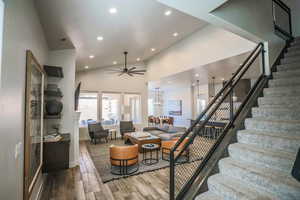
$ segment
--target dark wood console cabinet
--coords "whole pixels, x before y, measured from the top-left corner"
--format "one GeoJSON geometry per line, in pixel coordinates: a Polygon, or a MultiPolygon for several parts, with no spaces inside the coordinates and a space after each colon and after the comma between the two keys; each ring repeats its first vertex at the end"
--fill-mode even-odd
{"type": "Polygon", "coordinates": [[[43,150],[43,172],[45,173],[62,170],[70,168],[69,167],[69,159],[70,139],[70,134],[62,134],[62,139],[56,142],[44,142],[43,145],[44,145],[43,150]]]}

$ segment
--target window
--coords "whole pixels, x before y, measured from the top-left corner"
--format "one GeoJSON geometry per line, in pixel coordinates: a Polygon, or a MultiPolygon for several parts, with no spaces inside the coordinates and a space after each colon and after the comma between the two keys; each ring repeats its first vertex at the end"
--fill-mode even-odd
{"type": "Polygon", "coordinates": [[[105,125],[115,125],[119,123],[120,119],[120,109],[121,95],[117,93],[103,93],[102,96],[102,124],[105,125]]]}
{"type": "Polygon", "coordinates": [[[150,99],[148,99],[148,116],[153,116],[154,114],[154,102],[152,98],[150,99]]]}
{"type": "Polygon", "coordinates": [[[97,121],[98,119],[98,93],[94,92],[82,92],[80,93],[79,102],[79,111],[81,112],[80,121],[80,125],[82,126],[86,126],[88,121],[97,121]]]}
{"type": "Polygon", "coordinates": [[[133,121],[133,123],[138,124],[136,123],[141,123],[141,95],[137,94],[125,94],[124,97],[124,103],[123,108],[124,120],[129,121],[133,121]]]}

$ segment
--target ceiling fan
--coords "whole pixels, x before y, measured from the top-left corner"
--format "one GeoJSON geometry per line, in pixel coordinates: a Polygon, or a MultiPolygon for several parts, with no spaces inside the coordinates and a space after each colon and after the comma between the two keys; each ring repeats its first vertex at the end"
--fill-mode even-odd
{"type": "Polygon", "coordinates": [[[125,51],[124,53],[125,61],[124,68],[122,69],[114,70],[110,70],[110,71],[115,73],[119,73],[119,76],[123,76],[121,75],[126,74],[130,76],[139,75],[145,75],[143,74],[147,71],[144,69],[137,69],[136,67],[132,67],[128,68],[127,65],[127,58],[128,52],[125,51]]]}

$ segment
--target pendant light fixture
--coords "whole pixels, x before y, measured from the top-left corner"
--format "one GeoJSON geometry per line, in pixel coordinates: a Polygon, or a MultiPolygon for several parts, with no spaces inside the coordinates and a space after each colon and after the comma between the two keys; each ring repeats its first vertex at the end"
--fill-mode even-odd
{"type": "Polygon", "coordinates": [[[160,89],[158,86],[156,89],[155,87],[154,96],[154,105],[161,105],[160,93],[160,89]]]}

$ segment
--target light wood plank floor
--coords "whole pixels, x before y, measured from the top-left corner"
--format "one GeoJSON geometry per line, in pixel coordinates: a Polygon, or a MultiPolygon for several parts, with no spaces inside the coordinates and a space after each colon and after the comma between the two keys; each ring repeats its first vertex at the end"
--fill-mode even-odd
{"type": "Polygon", "coordinates": [[[42,195],[42,200],[161,200],[168,199],[168,195],[169,169],[165,169],[149,172],[123,179],[118,180],[103,184],[88,153],[85,143],[83,141],[80,145],[80,166],[75,168],[55,173],[49,174],[46,182],[44,191],[42,195]]]}
{"type": "Polygon", "coordinates": [[[80,143],[80,166],[78,167],[62,171],[55,173],[50,173],[47,178],[41,200],[105,200],[114,200],[112,193],[108,186],[103,184],[95,168],[87,150],[85,143],[80,143]]]}

